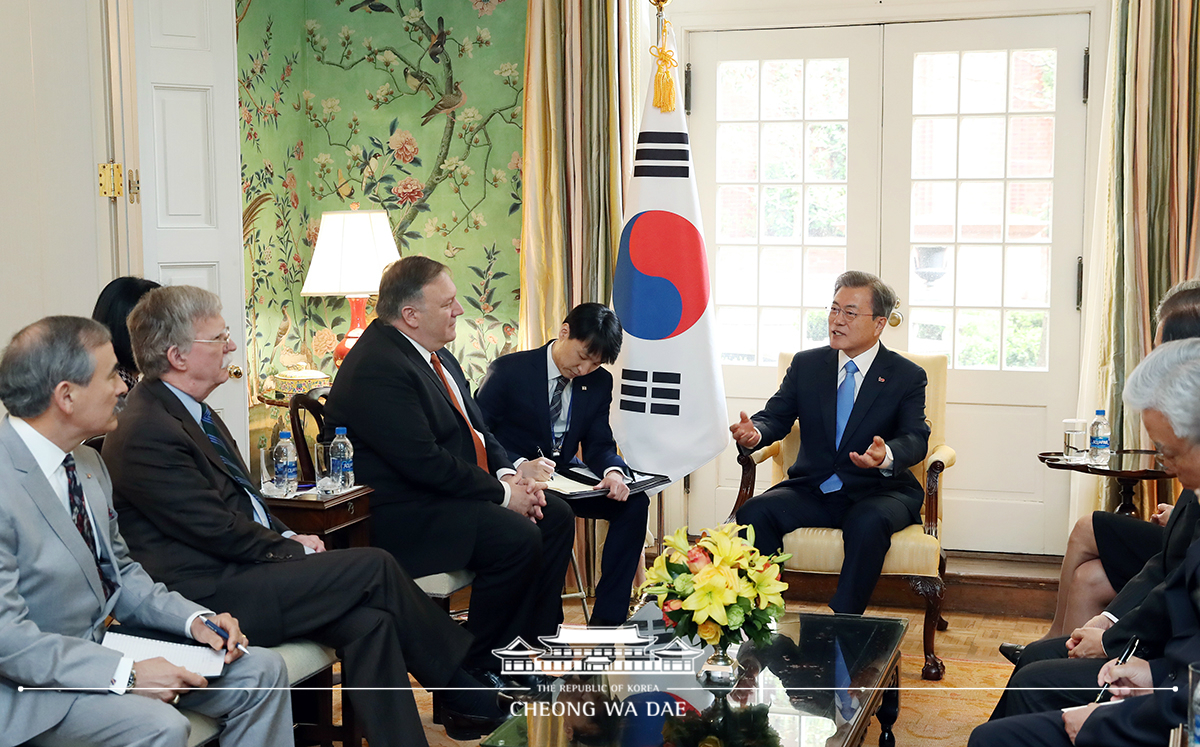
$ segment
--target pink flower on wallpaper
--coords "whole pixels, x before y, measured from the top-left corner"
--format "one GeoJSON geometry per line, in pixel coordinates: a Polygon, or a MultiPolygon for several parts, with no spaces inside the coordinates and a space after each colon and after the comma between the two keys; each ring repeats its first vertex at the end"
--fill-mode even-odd
{"type": "Polygon", "coordinates": [[[296,178],[294,172],[289,172],[282,182],[282,186],[289,191],[294,191],[296,186],[296,178]]]}
{"type": "Polygon", "coordinates": [[[296,159],[302,159],[304,155],[303,140],[297,141],[294,151],[296,159]]]}
{"type": "Polygon", "coordinates": [[[409,163],[418,155],[419,149],[416,141],[411,132],[404,130],[396,130],[390,137],[388,141],[389,148],[393,151],[395,159],[404,163],[409,163]]]}
{"type": "Polygon", "coordinates": [[[290,192],[290,202],[293,209],[299,209],[299,195],[295,192],[290,192]]]}
{"type": "Polygon", "coordinates": [[[390,190],[398,199],[401,204],[413,203],[418,202],[424,197],[424,191],[421,182],[412,176],[406,178],[390,190]]]}
{"type": "Polygon", "coordinates": [[[499,3],[504,2],[504,0],[472,0],[472,4],[477,11],[479,16],[490,15],[492,14],[499,3]]]}
{"type": "Polygon", "coordinates": [[[309,245],[315,245],[319,231],[319,220],[309,220],[306,229],[306,239],[309,245]]]}
{"type": "Polygon", "coordinates": [[[312,347],[314,355],[320,358],[330,354],[336,347],[338,343],[337,339],[333,332],[327,328],[322,328],[316,332],[313,338],[312,347]]]}
{"type": "Polygon", "coordinates": [[[520,172],[522,167],[522,158],[519,151],[514,151],[508,165],[509,169],[520,172]]]}

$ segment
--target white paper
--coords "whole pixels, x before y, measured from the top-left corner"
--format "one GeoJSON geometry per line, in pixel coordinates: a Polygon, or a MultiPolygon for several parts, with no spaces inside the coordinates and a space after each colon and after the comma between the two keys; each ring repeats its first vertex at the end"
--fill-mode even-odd
{"type": "Polygon", "coordinates": [[[128,635],[108,630],[102,642],[103,646],[118,651],[136,661],[161,657],[175,665],[205,677],[219,676],[223,672],[224,660],[224,652],[215,650],[207,646],[181,644],[128,635]]]}

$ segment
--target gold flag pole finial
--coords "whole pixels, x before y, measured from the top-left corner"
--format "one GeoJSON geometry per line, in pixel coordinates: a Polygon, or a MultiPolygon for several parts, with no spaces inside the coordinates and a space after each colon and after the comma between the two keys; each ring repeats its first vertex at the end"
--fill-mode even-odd
{"type": "Polygon", "coordinates": [[[650,49],[651,54],[657,59],[657,70],[654,81],[654,96],[653,105],[664,113],[674,111],[676,98],[674,78],[671,69],[679,65],[674,58],[674,52],[666,48],[667,42],[667,29],[670,23],[664,19],[663,9],[672,0],[649,0],[657,9],[657,22],[658,44],[650,49]]]}

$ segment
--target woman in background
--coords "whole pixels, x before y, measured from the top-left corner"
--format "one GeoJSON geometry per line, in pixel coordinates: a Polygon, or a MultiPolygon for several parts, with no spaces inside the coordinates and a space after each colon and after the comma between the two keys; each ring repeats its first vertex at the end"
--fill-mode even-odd
{"type": "Polygon", "coordinates": [[[118,372],[128,388],[132,389],[139,379],[140,374],[133,356],[126,320],[130,312],[143,295],[160,285],[154,281],[132,276],[123,276],[113,280],[101,291],[92,313],[92,318],[106,326],[112,334],[112,343],[118,362],[118,372]]]}

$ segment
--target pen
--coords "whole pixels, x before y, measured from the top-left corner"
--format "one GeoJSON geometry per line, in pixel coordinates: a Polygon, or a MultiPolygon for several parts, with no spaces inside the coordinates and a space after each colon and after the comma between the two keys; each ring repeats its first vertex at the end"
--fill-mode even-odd
{"type": "MultiPolygon", "coordinates": [[[[1126,663],[1133,654],[1140,642],[1138,637],[1133,636],[1117,661],[1118,666],[1126,663]]],[[[1110,687],[1111,683],[1105,683],[1101,689],[1094,703],[1102,703],[1107,701],[1110,696],[1108,692],[1110,687]]]]}
{"type": "MultiPolygon", "coordinates": [[[[202,620],[205,625],[223,639],[228,641],[229,637],[228,633],[223,629],[213,623],[210,619],[202,617],[202,620]]],[[[248,650],[243,644],[239,643],[235,647],[245,655],[250,655],[248,650]]]]}

